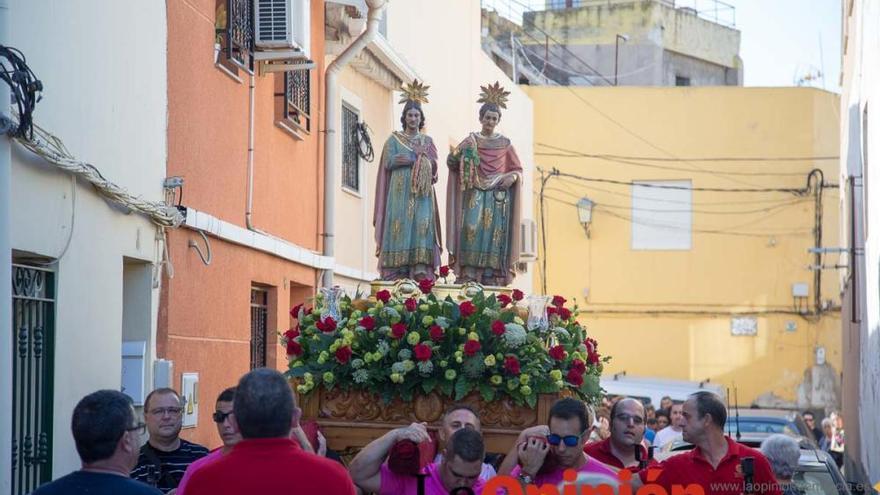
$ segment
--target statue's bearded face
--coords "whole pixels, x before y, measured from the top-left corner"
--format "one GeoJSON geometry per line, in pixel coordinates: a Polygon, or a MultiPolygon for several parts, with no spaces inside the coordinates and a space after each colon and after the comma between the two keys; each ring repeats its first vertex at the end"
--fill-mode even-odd
{"type": "Polygon", "coordinates": [[[497,112],[488,110],[483,113],[480,119],[483,129],[483,131],[490,134],[494,132],[494,130],[500,119],[500,114],[497,112]]]}

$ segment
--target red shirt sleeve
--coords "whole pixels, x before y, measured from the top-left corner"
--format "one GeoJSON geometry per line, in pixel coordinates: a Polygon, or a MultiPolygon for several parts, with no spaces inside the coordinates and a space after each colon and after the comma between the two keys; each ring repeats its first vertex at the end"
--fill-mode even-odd
{"type": "Polygon", "coordinates": [[[779,484],[776,479],[768,460],[758,452],[758,455],[755,455],[755,481],[758,491],[755,493],[767,495],[782,495],[782,491],[779,484]]]}

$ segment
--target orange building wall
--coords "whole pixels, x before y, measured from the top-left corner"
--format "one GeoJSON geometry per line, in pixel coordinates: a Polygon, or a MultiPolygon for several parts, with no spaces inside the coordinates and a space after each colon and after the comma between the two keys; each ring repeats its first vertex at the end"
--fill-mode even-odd
{"type": "MultiPolygon", "coordinates": [[[[215,397],[250,368],[250,291],[252,284],[270,287],[268,362],[283,371],[288,363],[274,333],[286,330],[290,323],[288,312],[291,305],[313,295],[317,277],[316,270],[212,237],[213,263],[206,267],[187,243],[191,239],[204,244],[197,232],[183,228],[169,232],[169,253],[174,266],[174,278],[163,278],[156,355],[174,362],[173,387],[179,388],[183,372],[199,372],[199,426],[184,430],[182,437],[213,448],[220,444],[211,416],[215,397]]],[[[240,83],[214,65],[215,0],[168,0],[168,175],[184,176],[183,205],[244,227],[246,203],[249,99],[249,74],[239,69],[240,83]]],[[[318,64],[311,74],[311,132],[298,139],[276,125],[276,78],[284,78],[282,73],[255,76],[254,194],[252,219],[256,228],[308,249],[320,250],[321,206],[323,169],[319,126],[323,118],[324,1],[312,1],[312,57],[318,64]]]]}

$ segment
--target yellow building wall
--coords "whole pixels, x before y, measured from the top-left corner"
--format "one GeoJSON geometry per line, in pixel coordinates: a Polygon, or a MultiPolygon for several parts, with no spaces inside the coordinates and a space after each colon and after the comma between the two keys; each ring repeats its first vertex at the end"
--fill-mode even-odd
{"type": "MultiPolygon", "coordinates": [[[[827,183],[837,182],[837,159],[780,161],[678,161],[674,158],[723,157],[835,157],[838,153],[838,95],[807,88],[746,88],[736,87],[654,88],[524,87],[534,103],[535,160],[538,166],[584,177],[622,181],[623,185],[551,177],[545,188],[546,270],[547,294],[561,294],[585,309],[580,318],[600,344],[600,351],[613,357],[606,374],[625,371],[631,375],[710,381],[738,389],[740,403],[747,403],[769,391],[788,401],[796,401],[796,389],[815,360],[815,348],[823,347],[834,370],[841,371],[840,299],[834,270],[823,272],[821,299],[833,309],[810,319],[793,311],[792,283],[802,282],[810,286],[809,305],[812,309],[814,260],[807,250],[813,246],[814,198],[785,193],[717,192],[692,191],[691,249],[684,251],[638,251],[631,248],[632,225],[631,180],[692,180],[692,188],[805,188],[810,169],[823,169],[827,183]],[[735,312],[758,317],[756,336],[732,336],[730,321],[735,312]],[[589,239],[579,221],[575,203],[583,195],[595,202],[589,239]],[[582,154],[660,157],[673,161],[608,160],[582,154]],[[728,173],[782,175],[732,175],[728,173]]],[[[837,189],[823,190],[822,227],[825,246],[834,246],[838,239],[837,189]]],[[[535,182],[535,212],[540,212],[540,179],[535,182]]],[[[540,289],[542,253],[536,266],[535,286],[540,289]]],[[[837,255],[826,255],[825,265],[837,264],[837,255]]]]}

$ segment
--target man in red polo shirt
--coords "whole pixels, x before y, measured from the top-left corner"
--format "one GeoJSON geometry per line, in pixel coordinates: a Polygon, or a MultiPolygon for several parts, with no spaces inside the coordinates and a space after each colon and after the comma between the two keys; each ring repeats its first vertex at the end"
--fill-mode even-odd
{"type": "Polygon", "coordinates": [[[615,403],[611,410],[610,437],[601,441],[587,444],[583,451],[593,458],[607,465],[618,468],[625,468],[633,472],[637,472],[641,469],[635,454],[635,446],[639,446],[641,453],[641,459],[647,462],[649,466],[657,464],[655,459],[648,460],[648,452],[642,443],[646,430],[645,410],[641,401],[630,398],[623,398],[615,403]]]}
{"type": "Polygon", "coordinates": [[[233,406],[233,417],[243,439],[225,456],[193,473],[186,488],[188,495],[261,494],[283,493],[288,494],[354,495],[355,488],[347,472],[341,464],[303,451],[290,437],[291,429],[298,426],[301,412],[296,406],[290,386],[280,372],[261,367],[244,375],[237,386],[233,406]]]}
{"type": "MultiPolygon", "coordinates": [[[[689,485],[698,485],[706,495],[738,495],[742,494],[781,495],[781,491],[767,460],[759,451],[735,442],[723,434],[727,416],[725,405],[718,396],[710,392],[702,391],[691,395],[684,404],[682,413],[684,418],[683,439],[695,446],[693,450],[667,459],[656,466],[641,471],[632,481],[634,492],[644,484],[652,483],[664,487],[668,493],[673,493],[673,487],[680,487],[678,491],[687,490],[689,485]],[[747,471],[749,462],[752,466],[751,477],[747,471]]],[[[692,487],[687,493],[695,494],[700,493],[692,487]]]]}

